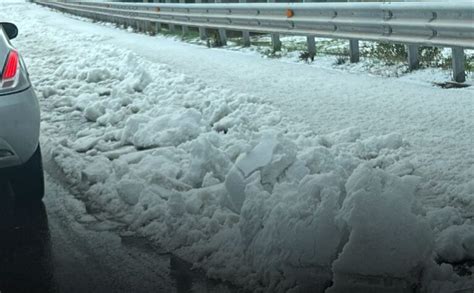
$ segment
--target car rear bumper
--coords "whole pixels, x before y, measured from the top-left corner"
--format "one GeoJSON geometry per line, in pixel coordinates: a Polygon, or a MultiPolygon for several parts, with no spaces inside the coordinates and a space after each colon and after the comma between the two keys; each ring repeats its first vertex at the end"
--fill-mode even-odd
{"type": "Polygon", "coordinates": [[[38,147],[40,128],[40,113],[38,101],[32,87],[23,91],[9,95],[0,96],[0,169],[8,167],[12,167],[20,165],[28,161],[38,147]]]}

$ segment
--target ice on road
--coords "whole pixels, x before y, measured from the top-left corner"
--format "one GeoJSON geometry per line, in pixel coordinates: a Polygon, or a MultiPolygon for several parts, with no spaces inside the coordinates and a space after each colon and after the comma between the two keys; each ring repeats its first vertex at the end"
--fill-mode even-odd
{"type": "Polygon", "coordinates": [[[205,270],[209,276],[230,281],[248,289],[269,292],[303,292],[308,291],[346,292],[355,281],[361,293],[370,286],[391,286],[393,292],[416,284],[426,292],[450,292],[473,285],[471,275],[459,276],[451,265],[474,258],[474,158],[473,149],[474,109],[473,90],[469,88],[448,91],[430,86],[429,72],[443,73],[427,70],[400,78],[383,78],[331,69],[264,59],[252,54],[209,49],[178,42],[169,38],[146,36],[69,17],[32,4],[1,5],[0,16],[19,24],[20,36],[14,42],[25,59],[43,108],[42,141],[46,157],[53,162],[72,189],[91,211],[105,214],[124,225],[130,234],[146,236],[205,270]]]}

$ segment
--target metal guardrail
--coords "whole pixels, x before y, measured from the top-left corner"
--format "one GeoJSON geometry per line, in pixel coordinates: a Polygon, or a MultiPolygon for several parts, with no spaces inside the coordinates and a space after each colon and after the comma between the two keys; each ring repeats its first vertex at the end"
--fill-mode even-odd
{"type": "Polygon", "coordinates": [[[98,20],[125,24],[134,26],[141,30],[157,32],[164,23],[172,32],[179,25],[185,34],[190,26],[199,28],[201,38],[206,39],[207,29],[217,29],[221,43],[225,44],[227,40],[226,30],[241,31],[245,45],[250,46],[249,32],[268,33],[272,35],[273,50],[281,50],[280,34],[307,36],[308,52],[315,55],[315,37],[320,37],[349,40],[351,62],[359,62],[359,40],[407,44],[408,50],[408,61],[410,69],[415,69],[419,64],[418,45],[452,48],[453,80],[460,82],[465,82],[465,64],[464,49],[474,49],[474,6],[472,2],[454,3],[425,2],[421,3],[299,3],[207,4],[179,4],[96,2],[71,2],[67,3],[54,1],[34,0],[33,2],[66,12],[98,20]]]}

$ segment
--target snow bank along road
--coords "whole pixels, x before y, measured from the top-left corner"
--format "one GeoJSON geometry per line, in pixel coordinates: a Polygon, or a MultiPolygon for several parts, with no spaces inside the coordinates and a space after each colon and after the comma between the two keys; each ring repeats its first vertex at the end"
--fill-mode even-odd
{"type": "Polygon", "coordinates": [[[384,78],[262,59],[256,56],[183,44],[163,37],[151,37],[74,19],[34,5],[1,3],[0,18],[18,23],[21,36],[14,42],[24,55],[43,107],[43,146],[46,158],[59,170],[72,191],[87,207],[87,211],[105,219],[102,229],[114,229],[119,222],[123,234],[145,236],[207,271],[210,277],[227,280],[253,291],[276,292],[411,292],[416,289],[426,292],[471,292],[473,287],[474,223],[473,89],[447,90],[435,88],[423,80],[384,78]]]}

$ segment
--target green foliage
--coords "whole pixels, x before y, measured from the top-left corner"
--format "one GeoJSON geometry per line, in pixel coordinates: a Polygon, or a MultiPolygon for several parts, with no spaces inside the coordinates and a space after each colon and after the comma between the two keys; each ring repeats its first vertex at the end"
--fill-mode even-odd
{"type": "Polygon", "coordinates": [[[335,64],[337,65],[341,65],[345,64],[348,60],[348,58],[343,56],[338,56],[340,57],[337,57],[335,64]]]}
{"type": "Polygon", "coordinates": [[[466,68],[465,68],[467,73],[473,73],[474,71],[474,56],[471,56],[466,58],[466,63],[465,63],[466,68]]]}
{"type": "Polygon", "coordinates": [[[434,65],[436,66],[441,64],[442,63],[446,63],[442,60],[444,59],[441,53],[441,49],[440,48],[432,47],[426,47],[424,46],[419,48],[419,52],[420,62],[422,64],[430,65],[434,65]]]}
{"type": "Polygon", "coordinates": [[[272,48],[264,48],[263,50],[259,50],[260,52],[260,53],[269,58],[281,58],[282,56],[282,52],[280,51],[276,51],[272,48]]]}
{"type": "MultiPolygon", "coordinates": [[[[440,67],[446,69],[450,69],[452,65],[452,55],[444,56],[441,48],[431,47],[420,47],[420,64],[424,67],[440,67]]],[[[474,68],[474,55],[465,56],[465,68],[467,72],[473,72],[474,68]]]]}
{"type": "Polygon", "coordinates": [[[214,31],[208,33],[209,36],[207,40],[207,46],[210,48],[218,47],[222,47],[223,45],[223,43],[222,43],[218,32],[214,31]]]}
{"type": "Polygon", "coordinates": [[[406,49],[404,45],[397,44],[383,43],[376,43],[368,47],[364,55],[379,59],[385,62],[390,65],[400,62],[404,62],[407,58],[407,54],[406,49]]]}
{"type": "Polygon", "coordinates": [[[181,38],[184,42],[185,41],[191,42],[199,38],[199,33],[191,30],[190,30],[185,34],[181,34],[181,38]]]}
{"type": "MultiPolygon", "coordinates": [[[[384,43],[375,44],[375,43],[367,47],[363,55],[370,58],[376,58],[383,61],[387,64],[392,65],[406,62],[407,54],[405,47],[405,45],[384,43]]],[[[450,69],[452,65],[452,58],[450,54],[449,55],[443,54],[443,48],[422,46],[418,49],[421,68],[434,67],[439,67],[445,69],[450,69]]],[[[467,72],[472,72],[474,69],[474,56],[466,56],[465,64],[467,72]]]]}

